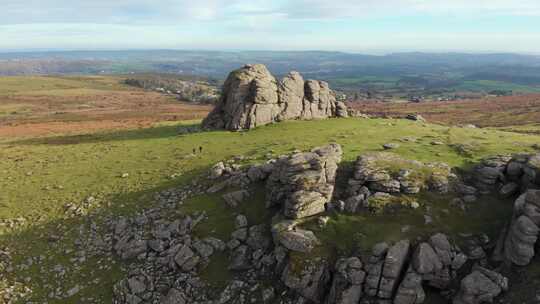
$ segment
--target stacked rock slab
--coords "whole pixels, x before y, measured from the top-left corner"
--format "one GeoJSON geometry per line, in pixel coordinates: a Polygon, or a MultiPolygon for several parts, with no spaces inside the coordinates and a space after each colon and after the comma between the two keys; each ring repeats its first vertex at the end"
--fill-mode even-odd
{"type": "Polygon", "coordinates": [[[466,262],[467,258],[464,254],[459,252],[455,247],[451,245],[447,237],[443,234],[436,234],[430,238],[428,242],[420,243],[416,248],[412,256],[409,268],[405,276],[398,289],[394,300],[394,304],[416,304],[423,303],[425,299],[425,293],[422,286],[423,283],[440,290],[446,290],[449,286],[452,280],[456,278],[457,272],[466,262]]]}
{"type": "Polygon", "coordinates": [[[394,293],[398,287],[402,273],[409,255],[410,245],[409,240],[402,240],[391,247],[388,251],[385,259],[380,281],[378,295],[379,299],[392,299],[394,293]]]}
{"type": "Polygon", "coordinates": [[[314,80],[305,81],[299,73],[292,72],[278,82],[263,64],[246,65],[246,66],[230,73],[223,87],[222,95],[216,107],[203,122],[203,127],[211,129],[245,130],[283,120],[300,119],[319,119],[333,117],[348,117],[348,112],[346,105],[342,102],[337,101],[334,93],[326,82],[314,80]]]}
{"type": "Polygon", "coordinates": [[[368,296],[373,297],[377,296],[378,291],[383,268],[384,264],[385,257],[388,251],[389,246],[385,243],[379,243],[374,246],[371,255],[368,260],[366,267],[367,274],[365,286],[365,292],[368,296]]]}
{"type": "Polygon", "coordinates": [[[505,196],[512,195],[518,189],[517,185],[521,186],[521,191],[523,192],[529,189],[540,189],[540,154],[529,155],[525,154],[518,154],[511,156],[497,156],[484,159],[473,169],[473,176],[474,186],[479,189],[481,193],[490,193],[496,190],[502,190],[501,193],[505,196]],[[508,193],[508,189],[513,190],[508,193]]]}
{"type": "Polygon", "coordinates": [[[540,190],[529,190],[517,199],[514,208],[514,215],[504,245],[504,255],[506,259],[517,265],[524,266],[530,263],[535,254],[535,247],[540,231],[540,190]]]}
{"type": "Polygon", "coordinates": [[[497,189],[498,184],[505,182],[505,174],[508,164],[512,157],[506,156],[497,156],[484,159],[479,165],[475,166],[473,174],[474,174],[474,186],[481,191],[480,192],[485,194],[490,193],[497,189]]]}
{"type": "Polygon", "coordinates": [[[310,152],[298,153],[280,158],[275,164],[274,169],[267,182],[267,200],[269,206],[283,206],[283,216],[290,219],[296,219],[311,216],[325,211],[325,205],[331,200],[334,189],[335,178],[338,164],[341,160],[342,152],[341,146],[337,144],[330,144],[330,145],[314,149],[310,152]]]}

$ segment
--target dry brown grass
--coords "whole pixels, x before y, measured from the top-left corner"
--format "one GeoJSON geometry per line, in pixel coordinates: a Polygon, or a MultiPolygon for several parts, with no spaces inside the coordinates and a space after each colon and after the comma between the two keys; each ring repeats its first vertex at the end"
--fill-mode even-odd
{"type": "Polygon", "coordinates": [[[53,87],[47,85],[50,81],[50,77],[32,78],[33,88],[25,91],[17,87],[25,78],[19,77],[15,83],[14,79],[0,78],[0,82],[13,82],[11,91],[5,87],[0,92],[0,137],[40,136],[44,135],[88,133],[102,130],[125,129],[150,126],[158,122],[169,121],[200,119],[206,116],[211,106],[184,103],[158,93],[144,91],[118,85],[121,79],[113,77],[106,78],[96,86],[95,78],[68,78],[67,83],[62,83],[63,78],[53,78],[61,84],[55,83],[53,87]],[[46,83],[40,87],[34,84],[41,81],[46,83]]]}
{"type": "Polygon", "coordinates": [[[439,123],[451,125],[468,124],[473,124],[482,127],[504,127],[540,123],[540,94],[503,97],[493,97],[475,100],[468,100],[448,102],[401,103],[354,103],[350,105],[364,113],[379,117],[402,117],[410,113],[420,114],[429,121],[439,123]]]}

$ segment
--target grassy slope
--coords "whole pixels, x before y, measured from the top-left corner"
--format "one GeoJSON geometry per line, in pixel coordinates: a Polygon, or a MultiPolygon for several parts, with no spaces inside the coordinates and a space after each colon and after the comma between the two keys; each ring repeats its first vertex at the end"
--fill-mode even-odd
{"type": "MultiPolygon", "coordinates": [[[[379,151],[383,143],[399,141],[402,137],[416,137],[418,142],[403,142],[395,152],[406,157],[423,161],[443,161],[458,167],[465,166],[483,156],[502,153],[530,151],[533,144],[540,142],[539,136],[475,129],[452,128],[435,125],[424,125],[402,120],[329,119],[331,120],[302,122],[294,121],[264,127],[246,133],[216,132],[197,133],[179,136],[177,130],[187,123],[159,126],[155,128],[88,135],[30,139],[0,142],[0,176],[0,219],[23,217],[30,221],[18,231],[0,230],[0,246],[9,246],[19,262],[30,256],[44,255],[53,257],[45,264],[51,267],[57,263],[70,265],[69,256],[65,254],[65,248],[71,246],[78,226],[92,218],[98,218],[108,214],[125,214],[149,205],[151,194],[161,189],[188,182],[191,178],[202,173],[213,163],[239,154],[264,159],[264,155],[270,152],[277,154],[289,152],[295,149],[307,149],[333,141],[342,144],[345,152],[345,161],[353,161],[358,154],[368,151],[379,151]],[[67,202],[80,202],[90,195],[105,203],[94,211],[94,215],[65,220],[64,207],[67,202]],[[62,240],[51,245],[45,236],[53,234],[63,235],[62,240]],[[455,148],[456,144],[467,145],[471,154],[464,154],[455,148]],[[190,155],[193,147],[204,147],[204,154],[196,156],[190,155]],[[448,145],[433,146],[429,143],[436,140],[448,145]],[[124,173],[129,173],[129,178],[119,178],[124,173]]],[[[88,260],[82,269],[71,269],[65,281],[56,280],[52,273],[34,268],[13,274],[20,279],[31,276],[37,299],[43,299],[47,292],[42,286],[44,282],[55,282],[60,285],[71,286],[76,282],[87,282],[90,286],[77,296],[93,296],[107,302],[110,297],[110,285],[122,275],[117,265],[105,270],[96,270],[97,261],[88,260]]],[[[359,230],[372,224],[372,219],[343,217],[332,220],[331,227],[349,234],[352,227],[359,230]]],[[[222,203],[219,196],[196,198],[188,204],[185,211],[212,209],[222,203]]],[[[208,225],[224,225],[224,231],[230,230],[232,217],[225,212],[208,225]]],[[[386,230],[371,229],[371,236],[383,238],[386,230]]],[[[254,217],[261,212],[256,208],[250,211],[254,217]]],[[[256,201],[264,200],[259,192],[256,201]]]]}

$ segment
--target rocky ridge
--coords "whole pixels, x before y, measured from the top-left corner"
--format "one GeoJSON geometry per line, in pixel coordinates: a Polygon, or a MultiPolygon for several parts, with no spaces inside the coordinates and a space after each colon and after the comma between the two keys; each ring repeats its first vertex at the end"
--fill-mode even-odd
{"type": "MultiPolygon", "coordinates": [[[[320,243],[314,233],[301,227],[304,219],[317,215],[337,203],[334,195],[336,174],[342,154],[340,145],[331,144],[308,152],[300,152],[270,160],[263,164],[243,167],[230,163],[218,163],[212,169],[208,177],[215,182],[210,187],[191,194],[220,191],[230,186],[242,188],[225,194],[224,199],[229,207],[234,209],[241,202],[249,199],[249,185],[255,182],[266,182],[268,207],[278,209],[271,226],[250,224],[250,219],[240,214],[235,219],[235,230],[228,240],[198,238],[192,234],[193,228],[204,223],[206,215],[178,217],[174,220],[166,220],[147,211],[142,218],[119,219],[113,223],[113,247],[117,256],[127,260],[135,258],[140,261],[132,266],[127,277],[115,285],[115,303],[327,303],[374,303],[419,304],[426,300],[426,288],[440,291],[441,295],[454,304],[479,304],[491,301],[508,289],[508,279],[491,267],[486,252],[490,252],[489,240],[471,240],[463,252],[447,235],[439,233],[425,239],[399,241],[392,244],[381,243],[374,246],[369,257],[359,254],[338,258],[335,262],[311,253],[320,243]],[[220,252],[229,255],[229,269],[237,273],[224,289],[212,294],[198,274],[215,254],[220,252]],[[275,283],[270,287],[262,287],[258,282],[270,279],[275,283]],[[472,266],[472,271],[462,275],[466,265],[472,266]]],[[[474,169],[470,180],[476,185],[488,185],[494,189],[501,189],[514,180],[518,190],[525,191],[516,202],[515,213],[508,232],[502,234],[502,244],[498,250],[502,258],[524,266],[534,255],[534,248],[539,230],[536,223],[539,198],[538,191],[532,189],[536,183],[529,156],[517,171],[512,157],[485,160],[474,169]],[[497,168],[497,176],[492,172],[483,168],[497,168]]],[[[483,190],[464,183],[449,184],[450,170],[440,164],[436,167],[448,173],[436,187],[431,186],[431,174],[419,188],[442,192],[455,188],[459,195],[479,195],[483,190]]],[[[363,161],[358,161],[349,186],[358,190],[356,182],[367,176],[381,174],[363,161]]],[[[422,170],[431,165],[410,161],[422,170]]],[[[371,191],[369,181],[360,185],[371,191]]],[[[403,180],[397,179],[401,192],[403,180]]]]}
{"type": "Polygon", "coordinates": [[[326,82],[314,80],[306,80],[297,72],[291,72],[280,81],[276,80],[264,65],[260,64],[246,65],[246,66],[230,73],[223,87],[222,95],[215,108],[203,122],[203,127],[210,129],[245,130],[283,120],[302,119],[319,119],[333,117],[348,117],[348,109],[343,102],[337,101],[334,93],[326,82]]]}

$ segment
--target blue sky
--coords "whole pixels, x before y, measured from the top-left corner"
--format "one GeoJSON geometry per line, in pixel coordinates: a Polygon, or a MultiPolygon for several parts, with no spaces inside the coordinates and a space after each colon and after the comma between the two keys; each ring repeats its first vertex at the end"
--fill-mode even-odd
{"type": "Polygon", "coordinates": [[[152,49],[156,48],[230,50],[332,50],[369,53],[383,53],[399,51],[448,51],[540,53],[540,1],[534,0],[306,0],[118,0],[2,0],[0,14],[0,51],[38,49],[152,49]]]}

